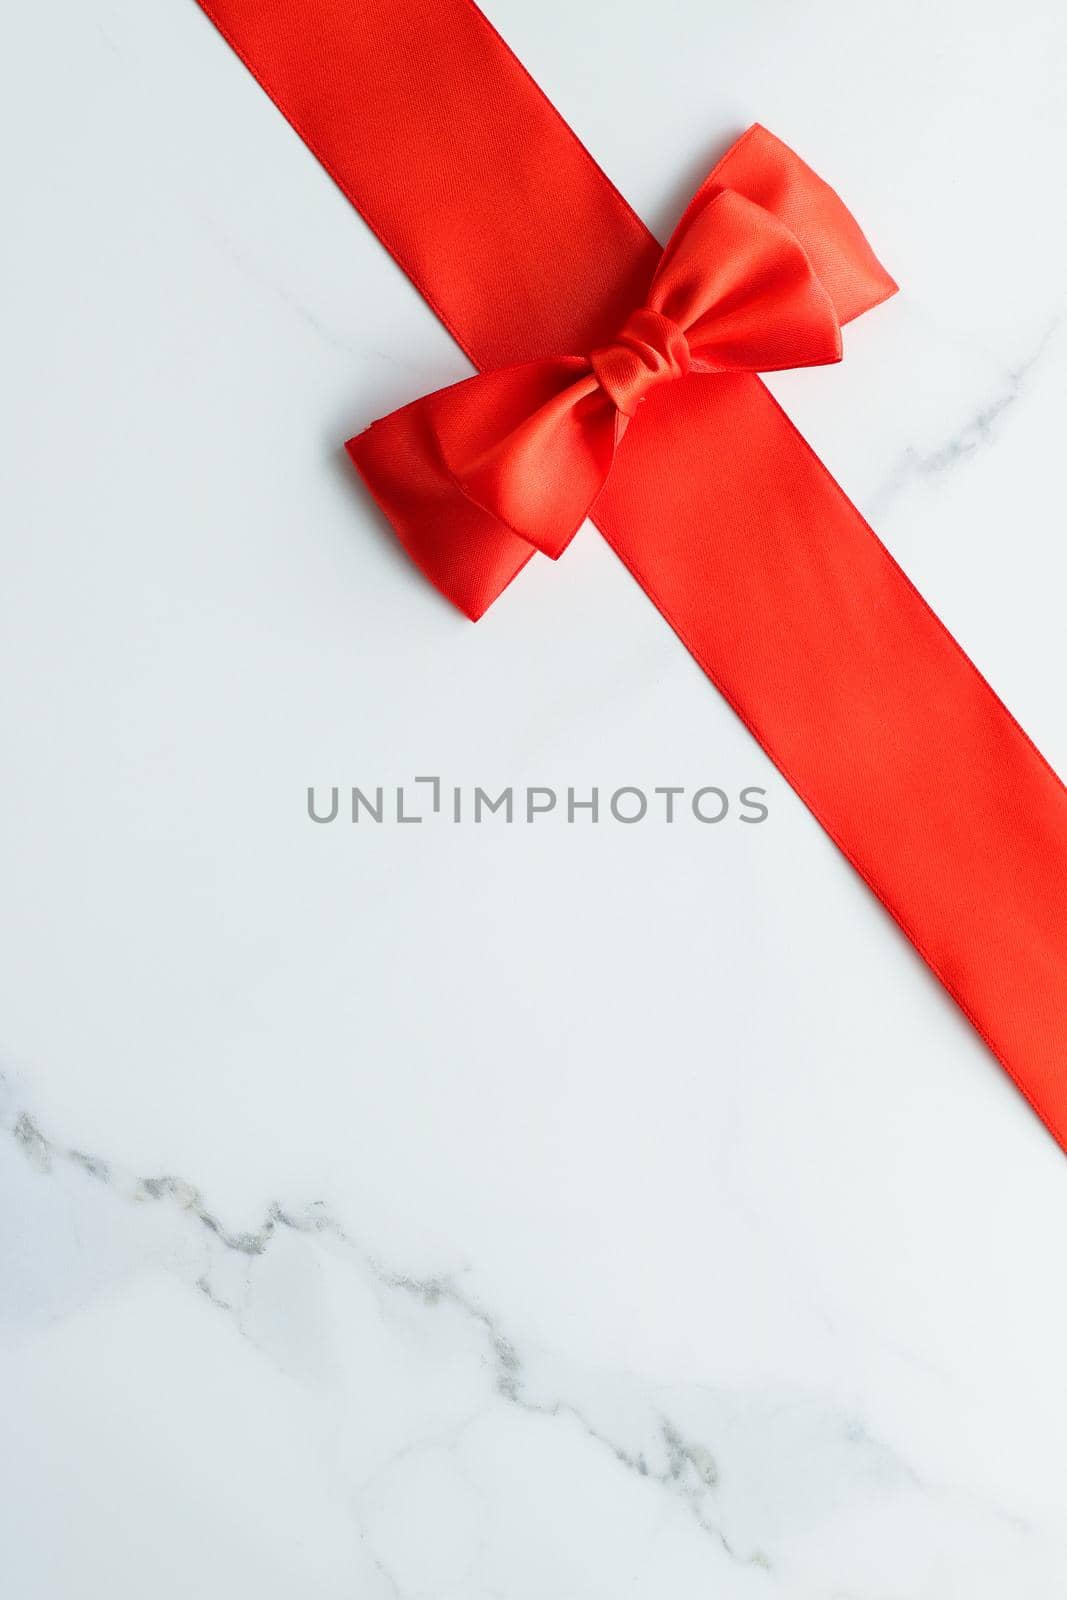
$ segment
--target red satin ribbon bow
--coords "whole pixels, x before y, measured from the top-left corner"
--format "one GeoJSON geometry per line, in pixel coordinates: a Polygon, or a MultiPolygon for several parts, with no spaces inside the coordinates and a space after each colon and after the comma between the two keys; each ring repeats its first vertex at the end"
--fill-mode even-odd
{"type": "MultiPolygon", "coordinates": [[[[475,620],[500,590],[483,582],[483,567],[471,567],[470,512],[492,519],[503,554],[514,536],[555,560],[565,551],[602,489],[624,433],[651,390],[687,376],[763,372],[836,362],[842,357],[840,325],[833,301],[798,236],[769,208],[716,181],[723,164],[702,184],[666,247],[643,305],[630,314],[614,339],[586,354],[531,361],[482,374],[420,399],[348,442],[348,451],[411,554],[441,591],[475,620]],[[407,462],[402,481],[396,475],[398,452],[407,462]]],[[[804,187],[821,188],[787,148],[757,126],[746,137],[749,182],[779,199],[795,191],[797,176],[804,187]],[[795,179],[792,188],[779,181],[786,170],[795,179]]],[[[874,258],[839,201],[842,220],[837,247],[844,266],[868,271],[874,258]]]]}
{"type": "Polygon", "coordinates": [[[538,550],[558,557],[586,514],[966,1014],[1067,1150],[1067,791],[754,374],[837,359],[840,328],[895,290],[841,199],[792,152],[758,126],[738,141],[700,189],[665,253],[474,5],[465,0],[199,0],[484,375],[402,408],[349,442],[348,450],[415,561],[464,613],[477,618],[538,550]]]}

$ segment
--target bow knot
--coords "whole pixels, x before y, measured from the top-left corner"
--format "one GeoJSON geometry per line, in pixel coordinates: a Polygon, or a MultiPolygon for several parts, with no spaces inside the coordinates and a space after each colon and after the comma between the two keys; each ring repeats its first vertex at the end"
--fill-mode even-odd
{"type": "Polygon", "coordinates": [[[651,388],[683,376],[689,371],[692,359],[689,342],[683,329],[669,317],[646,306],[631,314],[613,342],[592,352],[589,359],[599,384],[623,416],[632,419],[640,402],[651,388]]]}
{"type": "Polygon", "coordinates": [[[611,340],[586,354],[560,355],[481,374],[405,406],[348,443],[348,451],[414,559],[445,594],[473,619],[479,616],[537,550],[554,558],[562,554],[603,489],[626,428],[652,425],[634,417],[651,389],[673,384],[714,383],[716,374],[748,374],[834,362],[841,358],[840,324],[895,290],[839,198],[788,149],[757,125],[736,144],[697,192],[664,251],[639,308],[631,313],[611,340]]]}

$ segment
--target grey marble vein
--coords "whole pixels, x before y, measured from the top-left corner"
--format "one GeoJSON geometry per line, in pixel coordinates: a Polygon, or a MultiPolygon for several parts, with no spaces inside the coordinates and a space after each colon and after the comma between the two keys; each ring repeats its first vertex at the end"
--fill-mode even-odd
{"type": "MultiPolygon", "coordinates": [[[[637,1394],[641,1421],[636,1441],[592,1413],[580,1379],[562,1358],[530,1347],[536,1371],[500,1318],[450,1276],[413,1274],[389,1267],[321,1202],[295,1208],[271,1201],[257,1226],[245,1229],[228,1226],[196,1185],[174,1174],[138,1175],[109,1160],[47,1134],[27,1108],[14,1103],[11,1087],[0,1077],[3,1104],[0,1126],[23,1157],[42,1178],[63,1173],[126,1206],[162,1211],[208,1250],[199,1266],[168,1263],[198,1295],[269,1356],[278,1359],[261,1337],[250,1333],[245,1322],[257,1272],[281,1234],[331,1242],[355,1270],[373,1282],[379,1293],[398,1298],[434,1318],[447,1307],[480,1339],[489,1385],[483,1406],[466,1414],[451,1436],[453,1444],[484,1416],[494,1400],[534,1418],[566,1421],[627,1475],[676,1501],[732,1564],[772,1573],[776,1565],[772,1547],[731,1531],[728,1506],[720,1499],[731,1472],[722,1464],[722,1452],[637,1379],[612,1377],[612,1393],[632,1391],[621,1408],[624,1415],[637,1394]],[[225,1262],[241,1265],[237,1280],[227,1285],[225,1262]]],[[[939,1498],[946,1492],[921,1480],[914,1470],[874,1437],[858,1417],[828,1412],[819,1426],[834,1438],[848,1480],[881,1482],[897,1491],[939,1498]]],[[[375,1468],[364,1489],[403,1458],[426,1447],[417,1436],[375,1468]]],[[[758,1449],[774,1449],[775,1427],[757,1418],[753,1424],[758,1449]]],[[[403,1589],[366,1539],[369,1556],[393,1594],[403,1589]]],[[[994,1508],[980,1506],[978,1516],[1002,1515],[994,1508]]]]}
{"type": "MultiPolygon", "coordinates": [[[[742,1553],[709,1510],[720,1486],[720,1470],[712,1449],[663,1412],[653,1413],[651,1435],[642,1449],[632,1449],[589,1418],[582,1405],[562,1394],[542,1399],[530,1393],[525,1363],[514,1340],[488,1308],[449,1277],[421,1277],[388,1268],[319,1202],[295,1211],[273,1201],[257,1228],[229,1228],[195,1185],[173,1174],[141,1176],[47,1135],[26,1108],[0,1113],[0,1124],[24,1156],[41,1175],[67,1167],[123,1203],[167,1208],[203,1234],[220,1254],[243,1260],[250,1271],[266,1254],[281,1230],[305,1237],[328,1236],[340,1244],[362,1271],[370,1273],[380,1288],[414,1302],[431,1314],[446,1305],[461,1315],[482,1338],[493,1392],[504,1403],[535,1417],[568,1419],[626,1472],[681,1501],[701,1528],[731,1560],[770,1570],[770,1559],[760,1548],[742,1553]]],[[[214,1308],[232,1320],[245,1337],[242,1319],[248,1291],[247,1279],[242,1300],[236,1300],[218,1288],[218,1259],[190,1280],[191,1286],[214,1308]]],[[[861,1433],[854,1434],[865,1446],[869,1443],[861,1433]]]]}
{"type": "Polygon", "coordinates": [[[870,500],[870,516],[875,520],[886,512],[908,486],[917,481],[940,477],[995,442],[1005,418],[1023,396],[1034,373],[1041,365],[1060,332],[1064,316],[1058,311],[1047,323],[1033,348],[1019,361],[1007,368],[998,384],[984,395],[965,420],[934,448],[923,450],[911,445],[901,452],[870,500]]]}

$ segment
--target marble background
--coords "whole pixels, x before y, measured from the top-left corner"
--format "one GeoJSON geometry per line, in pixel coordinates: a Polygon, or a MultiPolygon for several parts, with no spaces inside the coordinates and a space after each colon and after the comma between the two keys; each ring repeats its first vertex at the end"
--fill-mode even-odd
{"type": "MultiPolygon", "coordinates": [[[[0,592],[0,1354],[5,1446],[0,1462],[2,1588],[15,1599],[308,1600],[1047,1600],[1067,1593],[1067,1162],[941,991],[590,529],[557,568],[539,562],[475,630],[437,602],[398,552],[341,459],[340,441],[375,416],[468,370],[454,345],[189,0],[54,0],[12,15],[3,60],[4,574],[0,592]],[[456,784],[766,784],[772,816],[762,828],[314,827],[304,814],[306,785],[393,784],[433,771],[456,784]]],[[[1067,773],[1063,630],[1065,15],[1044,0],[859,6],[840,0],[491,0],[487,11],[627,196],[662,234],[711,160],[754,118],[776,130],[842,190],[904,292],[848,331],[845,365],[773,380],[798,424],[1059,770],[1067,773]]]]}

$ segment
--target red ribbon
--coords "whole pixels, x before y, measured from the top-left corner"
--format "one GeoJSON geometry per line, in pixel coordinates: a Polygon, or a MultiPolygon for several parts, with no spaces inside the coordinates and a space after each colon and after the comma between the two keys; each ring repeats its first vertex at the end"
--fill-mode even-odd
{"type": "Polygon", "coordinates": [[[837,359],[837,328],[894,291],[841,202],[800,160],[759,128],[744,137],[706,181],[664,254],[470,0],[202,0],[207,12],[454,334],[484,376],[404,408],[351,442],[350,449],[414,557],[468,615],[481,613],[537,548],[558,556],[593,500],[592,519],[703,668],[951,993],[1062,1145],[1067,1142],[1067,791],[750,370],[837,359]]]}
{"type": "Polygon", "coordinates": [[[348,451],[413,559],[448,598],[475,621],[536,550],[557,559],[595,506],[627,427],[653,389],[687,376],[769,371],[838,361],[842,352],[836,289],[848,285],[839,305],[842,316],[877,303],[896,290],[838,197],[778,140],[757,125],[737,143],[700,188],[663,253],[646,295],[609,342],[585,354],[544,359],[486,373],[408,405],[349,442],[348,451]],[[812,258],[829,274],[824,284],[812,258]]]}

